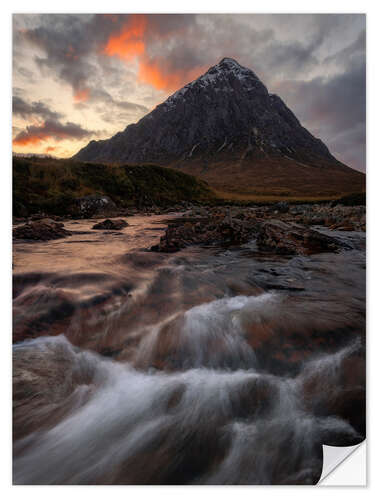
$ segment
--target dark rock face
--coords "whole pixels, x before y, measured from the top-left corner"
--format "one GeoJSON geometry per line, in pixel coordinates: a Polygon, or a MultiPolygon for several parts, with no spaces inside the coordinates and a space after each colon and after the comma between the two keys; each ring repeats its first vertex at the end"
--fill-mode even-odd
{"type": "Polygon", "coordinates": [[[269,94],[267,88],[251,70],[242,66],[232,59],[224,58],[221,62],[212,67],[202,76],[179,90],[138,122],[129,126],[108,140],[92,141],[74,157],[86,161],[126,161],[130,162],[153,161],[166,164],[178,161],[188,162],[195,159],[224,158],[229,155],[241,160],[246,157],[267,156],[283,157],[313,164],[323,161],[339,165],[322,141],[316,138],[303,127],[293,113],[277,95],[269,94]]]}
{"type": "Polygon", "coordinates": [[[51,219],[44,219],[33,222],[14,228],[13,233],[14,240],[15,239],[40,240],[44,241],[56,239],[63,238],[72,234],[72,233],[64,229],[64,224],[60,222],[57,222],[51,219]]]}
{"type": "Polygon", "coordinates": [[[125,220],[120,219],[116,220],[107,219],[97,224],[96,224],[91,228],[93,229],[108,230],[119,230],[129,225],[125,220]]]}

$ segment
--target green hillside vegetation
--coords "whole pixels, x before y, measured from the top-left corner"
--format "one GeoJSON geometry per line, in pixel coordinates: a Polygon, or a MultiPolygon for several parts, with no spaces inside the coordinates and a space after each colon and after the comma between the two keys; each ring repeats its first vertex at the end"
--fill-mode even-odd
{"type": "Polygon", "coordinates": [[[141,166],[94,164],[77,161],[72,159],[66,160],[33,157],[29,158],[21,158],[13,157],[13,215],[18,216],[23,216],[38,212],[49,214],[64,215],[69,213],[72,205],[76,199],[88,195],[97,194],[109,196],[119,207],[168,206],[183,201],[202,203],[210,202],[215,196],[205,181],[199,180],[192,176],[175,170],[154,165],[145,165],[141,166]]]}

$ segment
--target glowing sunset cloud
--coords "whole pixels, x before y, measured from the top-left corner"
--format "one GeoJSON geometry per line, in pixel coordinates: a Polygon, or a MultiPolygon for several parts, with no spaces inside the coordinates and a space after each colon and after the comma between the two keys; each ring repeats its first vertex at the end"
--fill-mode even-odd
{"type": "Polygon", "coordinates": [[[116,56],[124,60],[132,60],[137,56],[142,55],[145,51],[144,35],[147,24],[147,18],[143,15],[131,15],[129,22],[125,23],[120,34],[110,36],[109,40],[103,50],[103,53],[109,56],[116,56]]]}
{"type": "Polygon", "coordinates": [[[117,57],[125,61],[130,61],[137,58],[139,62],[138,81],[144,83],[151,85],[158,90],[173,91],[182,86],[192,79],[198,77],[201,72],[202,68],[198,68],[187,71],[169,70],[165,67],[162,68],[160,63],[155,60],[150,60],[146,53],[146,45],[145,40],[147,29],[150,31],[149,22],[146,15],[132,15],[128,21],[123,25],[121,32],[110,36],[102,52],[108,56],[113,57],[117,57]]]}
{"type": "Polygon", "coordinates": [[[197,78],[203,71],[201,67],[186,71],[170,71],[162,69],[155,60],[153,63],[145,58],[140,61],[138,77],[138,81],[152,85],[155,89],[173,92],[187,83],[197,78]]]}
{"type": "Polygon", "coordinates": [[[50,120],[38,125],[30,125],[20,132],[13,140],[13,145],[16,146],[37,145],[42,142],[51,139],[59,142],[65,140],[65,139],[76,140],[86,139],[92,136],[95,132],[84,129],[80,125],[70,122],[63,124],[57,121],[50,120]]]}
{"type": "Polygon", "coordinates": [[[79,90],[74,93],[74,102],[83,102],[87,101],[90,95],[90,93],[89,89],[81,89],[83,90],[79,90]]]}
{"type": "Polygon", "coordinates": [[[31,136],[28,136],[16,138],[12,141],[14,146],[19,146],[36,145],[43,141],[51,138],[51,137],[47,135],[43,136],[36,136],[29,135],[31,136]]]}

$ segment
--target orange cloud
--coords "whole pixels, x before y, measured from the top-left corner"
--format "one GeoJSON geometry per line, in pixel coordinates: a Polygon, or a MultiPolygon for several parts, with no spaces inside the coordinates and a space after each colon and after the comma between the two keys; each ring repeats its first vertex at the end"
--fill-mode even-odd
{"type": "Polygon", "coordinates": [[[44,141],[52,139],[55,141],[61,141],[67,139],[77,140],[86,139],[92,136],[95,132],[82,128],[80,125],[70,122],[63,124],[57,121],[49,120],[39,125],[31,125],[17,134],[17,135],[13,140],[13,145],[17,146],[36,145],[44,141]]]}
{"type": "Polygon", "coordinates": [[[159,68],[156,62],[152,63],[144,61],[140,61],[138,77],[139,81],[149,84],[159,90],[172,90],[177,88],[179,84],[180,80],[180,75],[176,74],[169,74],[159,68]]]}
{"type": "Polygon", "coordinates": [[[47,134],[40,134],[38,135],[32,135],[24,136],[17,138],[16,137],[13,141],[13,145],[17,146],[36,145],[43,141],[50,139],[51,139],[51,136],[47,134]]]}
{"type": "Polygon", "coordinates": [[[57,147],[49,146],[47,148],[46,147],[44,151],[47,155],[47,153],[53,152],[57,149],[55,148],[57,147]]]}
{"type": "Polygon", "coordinates": [[[77,102],[82,102],[87,101],[90,95],[90,93],[89,89],[81,89],[83,90],[78,90],[74,92],[74,101],[77,102]]]}
{"type": "Polygon", "coordinates": [[[161,64],[156,61],[150,61],[146,58],[144,58],[140,61],[138,77],[139,81],[152,85],[155,88],[159,90],[170,91],[174,91],[183,86],[190,81],[194,80],[202,73],[205,68],[199,67],[188,70],[170,70],[161,67],[161,64]]]}
{"type": "MultiPolygon", "coordinates": [[[[135,14],[130,16],[126,23],[123,26],[120,33],[111,34],[102,52],[104,54],[111,57],[117,57],[125,61],[130,61],[137,58],[139,63],[138,80],[140,82],[148,84],[159,90],[170,91],[174,91],[188,82],[198,77],[204,68],[200,67],[189,70],[177,70],[168,67],[167,61],[150,60],[146,52],[146,34],[150,34],[153,29],[146,15],[140,14],[135,14]]],[[[154,36],[162,37],[167,35],[153,32],[154,36]]]]}
{"type": "Polygon", "coordinates": [[[71,59],[76,60],[78,59],[78,55],[75,54],[75,51],[72,45],[69,45],[67,52],[66,51],[65,56],[67,59],[71,59]]]}
{"type": "Polygon", "coordinates": [[[144,54],[145,50],[144,36],[147,24],[147,17],[144,15],[132,15],[127,23],[125,23],[120,33],[112,35],[108,40],[106,45],[103,50],[103,53],[109,56],[116,56],[124,60],[129,60],[133,59],[137,56],[144,54]]]}

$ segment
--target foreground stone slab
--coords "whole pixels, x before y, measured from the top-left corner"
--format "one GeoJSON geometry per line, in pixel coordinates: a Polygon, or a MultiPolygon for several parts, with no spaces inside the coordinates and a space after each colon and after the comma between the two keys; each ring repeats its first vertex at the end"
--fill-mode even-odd
{"type": "Polygon", "coordinates": [[[44,219],[33,222],[14,228],[13,233],[13,237],[17,240],[21,239],[32,240],[39,240],[44,241],[57,239],[66,237],[71,235],[72,233],[64,228],[64,224],[60,222],[57,222],[51,219],[44,219]]]}

